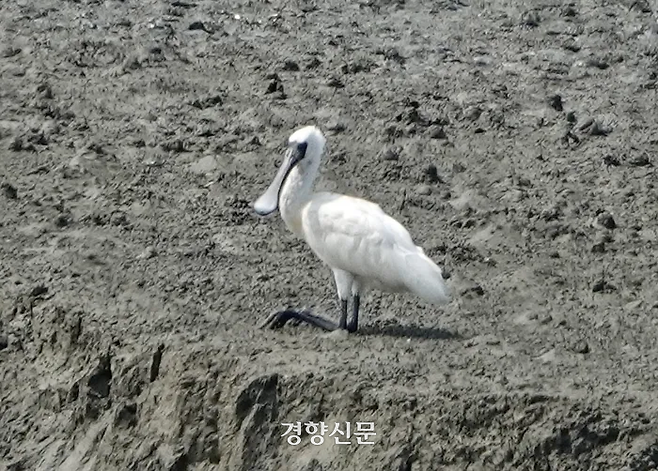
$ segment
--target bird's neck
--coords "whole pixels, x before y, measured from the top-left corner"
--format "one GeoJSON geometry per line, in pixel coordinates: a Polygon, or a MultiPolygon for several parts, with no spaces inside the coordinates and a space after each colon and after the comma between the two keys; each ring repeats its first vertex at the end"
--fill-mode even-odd
{"type": "Polygon", "coordinates": [[[307,169],[307,172],[303,172],[297,167],[290,172],[285,181],[280,194],[279,205],[281,216],[289,230],[298,236],[302,236],[301,216],[302,210],[311,198],[312,194],[316,171],[315,169],[307,169]]]}

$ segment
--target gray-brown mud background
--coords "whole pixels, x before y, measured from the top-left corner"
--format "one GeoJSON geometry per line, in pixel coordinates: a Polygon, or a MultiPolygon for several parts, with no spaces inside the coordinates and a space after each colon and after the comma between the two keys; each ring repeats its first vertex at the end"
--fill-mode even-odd
{"type": "Polygon", "coordinates": [[[658,459],[658,348],[658,207],[656,171],[658,137],[658,15],[650,1],[578,1],[298,1],[125,0],[121,1],[8,0],[0,2],[0,468],[11,470],[508,470],[656,470],[658,459]],[[274,309],[295,305],[337,316],[332,274],[276,218],[258,219],[249,206],[271,180],[288,135],[296,128],[314,122],[328,134],[328,150],[318,185],[374,200],[405,225],[430,256],[449,271],[457,300],[444,309],[428,306],[411,297],[371,293],[364,299],[361,333],[350,337],[325,334],[305,326],[287,326],[281,331],[258,330],[259,323],[274,309]],[[376,445],[312,445],[307,435],[296,448],[286,443],[281,422],[375,422],[376,445]]]}

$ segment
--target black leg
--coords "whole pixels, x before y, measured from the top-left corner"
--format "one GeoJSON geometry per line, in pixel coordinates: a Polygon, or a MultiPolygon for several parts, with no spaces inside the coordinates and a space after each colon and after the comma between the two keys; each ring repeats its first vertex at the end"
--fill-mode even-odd
{"type": "Polygon", "coordinates": [[[277,329],[283,327],[288,321],[293,320],[300,322],[304,322],[310,325],[329,331],[333,331],[341,328],[337,324],[330,320],[313,314],[308,311],[297,311],[289,309],[287,310],[275,312],[269,316],[261,326],[261,328],[268,327],[272,329],[277,329]]]}
{"type": "Polygon", "coordinates": [[[357,294],[353,296],[353,301],[352,299],[353,307],[353,312],[352,317],[347,327],[348,332],[353,333],[358,329],[358,316],[360,304],[360,296],[357,294]]]}
{"type": "Polygon", "coordinates": [[[341,308],[341,315],[339,323],[339,328],[343,330],[347,328],[347,317],[348,301],[346,300],[340,300],[341,308]]]}

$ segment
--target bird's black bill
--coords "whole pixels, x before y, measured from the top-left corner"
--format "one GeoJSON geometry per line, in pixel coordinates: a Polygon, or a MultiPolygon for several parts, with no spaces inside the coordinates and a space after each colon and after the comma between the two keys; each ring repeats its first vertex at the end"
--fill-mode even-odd
{"type": "Polygon", "coordinates": [[[287,177],[296,164],[304,157],[304,152],[301,152],[299,148],[296,146],[289,148],[286,152],[280,168],[271,184],[262,196],[258,198],[254,204],[254,209],[257,214],[264,216],[273,213],[278,209],[280,192],[287,177]]]}

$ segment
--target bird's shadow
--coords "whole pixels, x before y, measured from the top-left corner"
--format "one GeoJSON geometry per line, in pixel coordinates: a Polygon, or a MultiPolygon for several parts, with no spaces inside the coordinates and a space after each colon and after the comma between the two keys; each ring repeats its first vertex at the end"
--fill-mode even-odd
{"type": "Polygon", "coordinates": [[[367,335],[384,336],[398,338],[414,338],[430,340],[459,340],[464,338],[458,333],[449,331],[445,329],[432,327],[423,327],[415,325],[405,325],[394,322],[388,322],[384,324],[367,325],[359,328],[358,333],[362,335],[367,335]]]}

